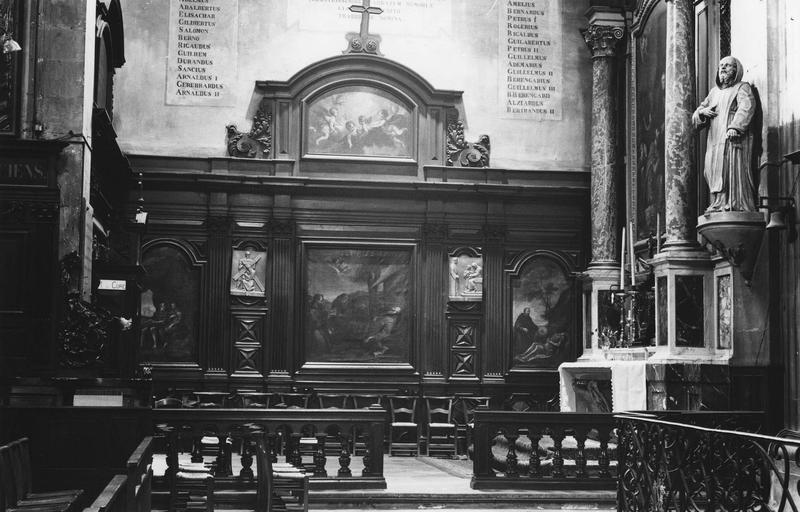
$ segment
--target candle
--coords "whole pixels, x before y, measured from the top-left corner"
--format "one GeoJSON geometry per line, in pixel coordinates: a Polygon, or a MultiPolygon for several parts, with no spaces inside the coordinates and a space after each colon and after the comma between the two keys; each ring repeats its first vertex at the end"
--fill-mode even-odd
{"type": "Polygon", "coordinates": [[[627,242],[626,239],[626,231],[625,227],[622,228],[621,245],[620,270],[620,276],[619,287],[621,291],[624,290],[625,259],[627,242]]]}
{"type": "Polygon", "coordinates": [[[636,260],[635,262],[634,238],[632,222],[629,222],[629,238],[630,266],[630,276],[631,286],[635,286],[635,268],[636,260]]]}
{"type": "Polygon", "coordinates": [[[660,247],[661,247],[660,243],[661,233],[661,227],[660,212],[657,216],[656,240],[656,253],[660,252],[660,247]]]}

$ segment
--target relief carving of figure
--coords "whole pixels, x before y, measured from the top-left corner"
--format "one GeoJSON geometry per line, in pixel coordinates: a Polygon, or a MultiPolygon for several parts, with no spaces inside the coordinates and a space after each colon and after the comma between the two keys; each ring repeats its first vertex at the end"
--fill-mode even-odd
{"type": "Polygon", "coordinates": [[[482,276],[482,268],[476,261],[467,266],[462,275],[465,282],[464,293],[480,293],[482,290],[483,277],[482,276]]]}
{"type": "Polygon", "coordinates": [[[693,114],[692,121],[699,128],[708,127],[707,146],[704,163],[704,175],[711,193],[711,203],[705,212],[730,211],[756,211],[756,179],[753,162],[758,127],[754,127],[753,120],[758,108],[756,97],[750,84],[741,81],[744,70],[740,61],[729,55],[720,61],[716,80],[717,86],[713,88],[693,114]]]}
{"type": "Polygon", "coordinates": [[[265,288],[263,283],[259,279],[256,273],[256,266],[261,257],[260,255],[254,258],[250,250],[246,250],[238,262],[238,271],[232,278],[235,284],[236,289],[246,292],[264,292],[265,288]]]}

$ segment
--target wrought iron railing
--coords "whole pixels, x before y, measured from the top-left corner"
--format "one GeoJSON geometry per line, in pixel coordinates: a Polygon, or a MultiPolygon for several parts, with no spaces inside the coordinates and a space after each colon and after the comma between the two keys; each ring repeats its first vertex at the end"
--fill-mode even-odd
{"type": "Polygon", "coordinates": [[[478,408],[475,413],[475,422],[471,435],[474,445],[472,487],[478,489],[520,488],[549,490],[554,488],[595,490],[604,489],[614,490],[616,484],[616,440],[613,415],[605,413],[522,412],[494,411],[478,408]]]}
{"type": "MultiPolygon", "coordinates": [[[[798,511],[797,486],[791,474],[800,467],[800,439],[791,439],[699,425],[704,421],[694,421],[695,425],[641,414],[617,414],[616,418],[618,427],[618,511],[656,511],[745,510],[749,511],[788,510],[798,511]]],[[[729,413],[751,424],[759,415],[750,413],[729,413]]],[[[708,420],[714,417],[695,414],[694,419],[708,420]]],[[[717,418],[723,418],[724,414],[716,413],[717,418]]],[[[692,419],[692,415],[686,415],[685,419],[692,419]]],[[[682,417],[673,415],[670,419],[682,417]]]]}

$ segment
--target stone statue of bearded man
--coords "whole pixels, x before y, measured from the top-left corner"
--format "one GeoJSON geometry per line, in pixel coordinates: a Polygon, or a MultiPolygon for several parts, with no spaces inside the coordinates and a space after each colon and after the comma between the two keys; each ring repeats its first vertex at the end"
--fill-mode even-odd
{"type": "Polygon", "coordinates": [[[699,128],[708,127],[706,151],[704,165],[704,175],[711,193],[711,203],[705,212],[730,211],[756,211],[756,183],[753,169],[754,143],[754,131],[751,125],[757,109],[756,101],[750,84],[741,81],[744,69],[740,61],[729,55],[720,61],[716,81],[717,87],[713,88],[691,117],[693,122],[699,128]]]}

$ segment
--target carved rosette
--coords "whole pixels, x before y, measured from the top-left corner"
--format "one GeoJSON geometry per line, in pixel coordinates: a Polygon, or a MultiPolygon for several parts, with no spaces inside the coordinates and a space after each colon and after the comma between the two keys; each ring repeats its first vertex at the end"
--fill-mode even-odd
{"type": "Polygon", "coordinates": [[[581,32],[587,45],[592,53],[592,58],[605,57],[613,57],[616,52],[617,41],[621,40],[624,32],[622,27],[618,26],[600,25],[592,25],[581,32]]]}
{"type": "Polygon", "coordinates": [[[375,55],[382,56],[380,49],[381,36],[376,34],[368,34],[363,37],[358,33],[352,32],[345,35],[348,41],[348,48],[342,52],[343,54],[360,53],[372,54],[375,55]]]}

